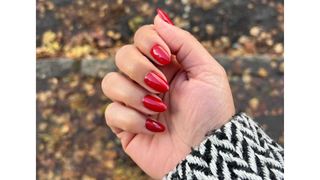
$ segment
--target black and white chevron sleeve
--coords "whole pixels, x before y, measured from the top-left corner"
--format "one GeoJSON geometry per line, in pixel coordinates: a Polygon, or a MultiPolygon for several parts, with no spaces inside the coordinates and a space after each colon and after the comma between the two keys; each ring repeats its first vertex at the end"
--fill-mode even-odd
{"type": "Polygon", "coordinates": [[[192,149],[191,153],[175,167],[175,169],[168,173],[163,179],[174,180],[182,179],[185,180],[193,179],[206,180],[213,180],[217,179],[221,180],[234,179],[259,180],[271,180],[284,179],[284,149],[274,141],[249,117],[245,113],[240,113],[232,117],[231,121],[226,124],[221,128],[212,132],[207,135],[205,140],[197,147],[192,149]]]}

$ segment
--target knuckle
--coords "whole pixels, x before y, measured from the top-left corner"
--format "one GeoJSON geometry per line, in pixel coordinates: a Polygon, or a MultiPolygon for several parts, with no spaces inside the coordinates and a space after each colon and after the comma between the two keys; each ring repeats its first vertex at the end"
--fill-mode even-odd
{"type": "Polygon", "coordinates": [[[130,51],[134,48],[134,46],[130,44],[128,44],[123,46],[118,50],[117,51],[115,57],[115,62],[117,66],[118,67],[119,67],[119,63],[126,55],[130,51]]]}
{"type": "Polygon", "coordinates": [[[125,104],[130,104],[130,99],[132,99],[132,97],[131,93],[130,93],[126,91],[116,91],[118,92],[114,92],[118,94],[119,99],[125,102],[125,104]]]}
{"type": "Polygon", "coordinates": [[[122,122],[122,126],[121,128],[126,131],[132,131],[130,130],[134,129],[134,122],[133,118],[136,117],[135,115],[130,113],[131,112],[126,112],[128,113],[127,115],[122,117],[123,118],[122,122]]]}
{"type": "Polygon", "coordinates": [[[141,64],[140,64],[136,61],[131,61],[129,65],[129,62],[125,68],[125,70],[130,79],[136,79],[137,73],[137,71],[141,68],[141,64]]]}
{"type": "Polygon", "coordinates": [[[144,25],[142,26],[138,29],[137,30],[135,33],[134,37],[134,41],[136,41],[145,35],[147,31],[149,31],[152,27],[152,25],[144,25]]]}
{"type": "Polygon", "coordinates": [[[102,90],[106,96],[108,96],[111,85],[112,86],[114,79],[116,79],[119,74],[116,72],[111,72],[109,73],[103,78],[101,86],[102,88],[102,90]]]}
{"type": "Polygon", "coordinates": [[[131,127],[131,125],[130,121],[125,120],[124,122],[123,120],[122,127],[121,128],[125,131],[130,131],[131,127]]]}

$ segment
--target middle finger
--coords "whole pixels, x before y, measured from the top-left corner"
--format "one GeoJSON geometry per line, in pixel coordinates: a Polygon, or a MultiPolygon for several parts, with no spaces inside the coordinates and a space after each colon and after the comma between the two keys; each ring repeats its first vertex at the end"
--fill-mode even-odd
{"type": "Polygon", "coordinates": [[[139,51],[135,46],[131,45],[127,45],[119,49],[116,55],[115,62],[118,68],[131,79],[146,89],[150,92],[155,93],[163,93],[169,90],[169,86],[167,80],[164,74],[154,65],[143,55],[139,51]]]}

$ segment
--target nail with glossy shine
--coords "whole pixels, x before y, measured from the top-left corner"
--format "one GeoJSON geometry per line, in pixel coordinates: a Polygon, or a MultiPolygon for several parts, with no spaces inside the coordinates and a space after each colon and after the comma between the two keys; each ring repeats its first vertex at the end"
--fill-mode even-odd
{"type": "Polygon", "coordinates": [[[159,8],[157,8],[157,13],[161,19],[168,23],[169,24],[174,25],[174,24],[171,20],[166,12],[159,8]]]}
{"type": "Polygon", "coordinates": [[[160,46],[161,45],[156,44],[151,48],[150,53],[155,60],[161,65],[164,65],[169,64],[171,59],[170,58],[169,54],[165,51],[165,49],[160,46]]]}
{"type": "Polygon", "coordinates": [[[142,101],[145,107],[153,111],[158,112],[164,112],[167,108],[167,107],[162,101],[159,97],[152,96],[150,95],[146,95],[143,99],[142,101]]]}
{"type": "Polygon", "coordinates": [[[169,90],[169,86],[167,82],[162,78],[154,72],[152,71],[150,72],[145,76],[144,81],[148,86],[157,91],[163,93],[169,90]]]}
{"type": "Polygon", "coordinates": [[[148,118],[145,123],[146,130],[147,128],[149,131],[156,132],[161,132],[165,131],[165,126],[159,122],[156,121],[148,118]]]}

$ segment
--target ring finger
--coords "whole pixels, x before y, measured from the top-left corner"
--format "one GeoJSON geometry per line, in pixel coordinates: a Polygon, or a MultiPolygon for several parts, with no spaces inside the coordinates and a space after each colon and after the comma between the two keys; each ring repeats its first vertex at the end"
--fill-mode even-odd
{"type": "Polygon", "coordinates": [[[131,79],[149,91],[153,93],[163,93],[169,90],[169,86],[167,80],[164,74],[143,55],[135,46],[131,45],[127,45],[119,49],[116,55],[115,62],[118,68],[131,79]]]}
{"type": "Polygon", "coordinates": [[[140,51],[154,62],[159,65],[162,66],[169,64],[171,61],[171,53],[169,48],[166,44],[153,28],[153,25],[144,25],[138,29],[134,36],[134,44],[140,51]]]}

